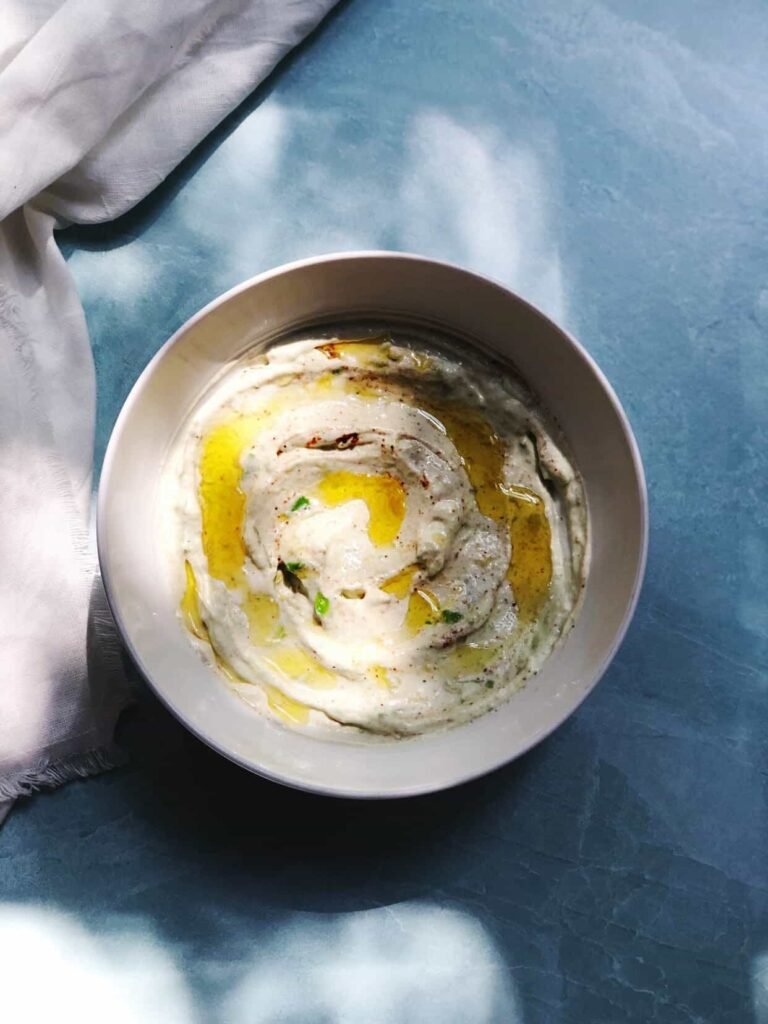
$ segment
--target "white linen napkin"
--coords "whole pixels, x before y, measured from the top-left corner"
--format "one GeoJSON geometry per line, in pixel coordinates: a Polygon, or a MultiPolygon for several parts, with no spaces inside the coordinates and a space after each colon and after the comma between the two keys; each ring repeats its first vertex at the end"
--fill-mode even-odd
{"type": "Polygon", "coordinates": [[[118,217],[151,191],[191,149],[261,82],[283,56],[316,25],[337,0],[3,0],[0,39],[0,821],[17,796],[106,768],[115,762],[112,734],[117,715],[127,701],[98,581],[89,524],[95,401],[94,369],[82,307],[52,231],[66,223],[94,223],[118,217]]]}

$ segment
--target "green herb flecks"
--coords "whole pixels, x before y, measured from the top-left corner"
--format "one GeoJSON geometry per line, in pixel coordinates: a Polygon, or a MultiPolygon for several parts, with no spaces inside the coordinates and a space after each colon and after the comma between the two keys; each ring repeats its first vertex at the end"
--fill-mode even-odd
{"type": "Polygon", "coordinates": [[[307,597],[309,596],[305,585],[296,572],[291,569],[289,565],[282,561],[279,561],[277,567],[278,571],[281,575],[284,583],[292,592],[301,594],[307,597]]]}
{"type": "Polygon", "coordinates": [[[328,613],[330,606],[330,600],[321,591],[317,591],[314,600],[314,612],[317,619],[319,620],[328,613]]]}
{"type": "Polygon", "coordinates": [[[294,512],[304,507],[309,506],[310,502],[308,498],[302,495],[303,496],[298,497],[291,507],[290,511],[294,512]]]}
{"type": "Polygon", "coordinates": [[[441,616],[443,622],[449,624],[454,624],[458,622],[463,618],[463,614],[449,609],[443,609],[441,616]]]}

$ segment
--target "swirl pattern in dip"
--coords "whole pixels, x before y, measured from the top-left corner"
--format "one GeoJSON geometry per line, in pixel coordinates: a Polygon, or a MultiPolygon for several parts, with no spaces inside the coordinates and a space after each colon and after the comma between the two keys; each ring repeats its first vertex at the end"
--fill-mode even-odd
{"type": "Polygon", "coordinates": [[[205,656],[216,662],[240,695],[255,706],[297,726],[356,729],[385,736],[411,735],[469,720],[501,703],[541,666],[574,614],[586,566],[586,513],[582,484],[523,385],[493,365],[405,347],[382,335],[362,341],[309,339],[274,347],[267,355],[237,363],[223,376],[190,421],[180,451],[181,470],[176,512],[178,565],[185,570],[182,616],[205,656]]]}

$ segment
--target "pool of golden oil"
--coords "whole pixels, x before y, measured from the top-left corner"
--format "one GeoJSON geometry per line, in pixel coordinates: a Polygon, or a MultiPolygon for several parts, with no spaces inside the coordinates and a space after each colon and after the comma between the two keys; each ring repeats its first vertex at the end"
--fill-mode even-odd
{"type": "Polygon", "coordinates": [[[405,625],[410,633],[415,634],[428,625],[434,624],[439,620],[441,608],[439,600],[433,592],[420,586],[411,593],[405,618],[405,625]]]}
{"type": "Polygon", "coordinates": [[[373,544],[380,546],[390,545],[398,536],[405,514],[405,490],[401,481],[388,474],[367,474],[343,470],[327,472],[317,485],[315,494],[327,506],[334,507],[356,499],[364,500],[369,512],[368,535],[373,544]]]}
{"type": "Polygon", "coordinates": [[[329,670],[317,659],[303,648],[287,644],[270,650],[264,654],[264,662],[279,674],[289,679],[299,680],[307,685],[319,688],[331,688],[337,684],[337,675],[329,670]]]}
{"type": "Polygon", "coordinates": [[[508,531],[511,544],[511,556],[507,576],[517,604],[521,621],[528,622],[534,619],[547,597],[552,576],[551,532],[543,499],[532,490],[522,487],[504,488],[503,473],[505,453],[504,443],[480,413],[462,406],[432,403],[425,410],[441,422],[459,454],[474,492],[480,512],[502,525],[508,531]]]}
{"type": "Polygon", "coordinates": [[[451,674],[460,677],[464,677],[478,674],[494,660],[498,654],[498,648],[478,646],[471,643],[463,643],[452,649],[447,655],[443,663],[443,667],[448,669],[451,674]]]}
{"type": "Polygon", "coordinates": [[[279,719],[289,724],[296,725],[306,724],[309,718],[310,709],[304,704],[289,697],[276,687],[268,685],[265,690],[268,706],[279,719]]]}
{"type": "Polygon", "coordinates": [[[280,617],[279,608],[276,601],[269,594],[249,592],[244,598],[243,607],[249,623],[249,636],[251,643],[257,646],[275,642],[279,637],[280,617]]]}
{"type": "Polygon", "coordinates": [[[403,599],[408,596],[411,591],[414,577],[418,569],[418,565],[412,564],[401,570],[380,584],[379,589],[399,599],[403,599]]]}
{"type": "Polygon", "coordinates": [[[234,417],[213,428],[203,441],[200,463],[199,496],[202,520],[202,545],[207,559],[209,575],[225,583],[227,587],[233,589],[245,584],[243,570],[246,552],[243,535],[245,496],[240,486],[242,474],[241,457],[245,448],[266,421],[263,412],[234,417]]]}
{"type": "Polygon", "coordinates": [[[233,590],[246,584],[243,571],[246,554],[243,531],[246,498],[241,488],[243,455],[259,433],[270,425],[281,413],[312,401],[333,398],[336,391],[343,394],[343,386],[329,372],[307,383],[287,385],[274,395],[260,408],[247,414],[235,413],[209,431],[203,440],[199,468],[199,498],[202,520],[202,544],[208,563],[209,574],[233,590]]]}
{"type": "Polygon", "coordinates": [[[199,639],[210,642],[209,633],[201,617],[196,577],[189,561],[185,560],[185,587],[180,606],[183,620],[190,632],[199,639]]]}

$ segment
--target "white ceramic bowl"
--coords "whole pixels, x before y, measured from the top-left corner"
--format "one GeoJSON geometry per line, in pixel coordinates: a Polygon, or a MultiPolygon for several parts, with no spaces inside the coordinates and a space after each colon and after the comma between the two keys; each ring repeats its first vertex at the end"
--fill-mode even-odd
{"type": "Polygon", "coordinates": [[[307,790],[349,797],[396,797],[439,790],[481,775],[515,758],[545,737],[575,710],[603,674],[623,638],[637,600],[645,564],[647,541],[647,500],[640,456],[625,414],[604,375],[577,342],[528,303],[492,281],[454,266],[400,253],[365,252],[330,255],[291,264],[253,278],[219,298],[193,317],[166,343],[142,373],[122,409],[108,447],[101,480],[98,511],[98,552],[110,605],[127,646],[143,674],[172,712],[199,738],[243,767],[279,782],[307,790]],[[513,363],[561,426],[583,477],[588,501],[592,546],[591,567],[577,623],[533,680],[498,710],[451,731],[370,746],[314,739],[258,715],[203,664],[177,619],[178,594],[161,547],[159,482],[171,443],[198,398],[221,368],[251,346],[265,347],[282,334],[308,325],[369,317],[380,320],[397,319],[448,331],[513,363]]]}

